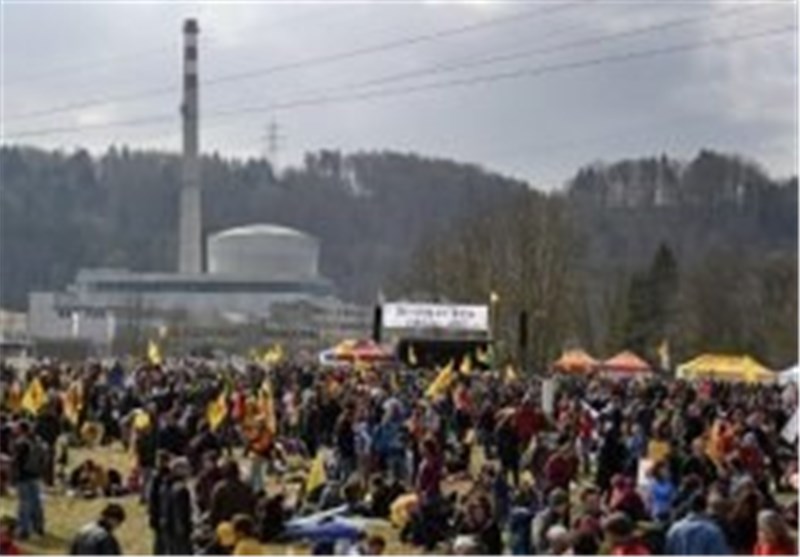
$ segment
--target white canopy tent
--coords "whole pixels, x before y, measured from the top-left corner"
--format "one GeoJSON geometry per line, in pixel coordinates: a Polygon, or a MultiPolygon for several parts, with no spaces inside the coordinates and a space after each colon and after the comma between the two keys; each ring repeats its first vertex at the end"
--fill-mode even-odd
{"type": "Polygon", "coordinates": [[[788,385],[793,383],[796,384],[798,383],[798,374],[800,371],[800,365],[796,365],[778,373],[778,381],[780,385],[788,385]]]}

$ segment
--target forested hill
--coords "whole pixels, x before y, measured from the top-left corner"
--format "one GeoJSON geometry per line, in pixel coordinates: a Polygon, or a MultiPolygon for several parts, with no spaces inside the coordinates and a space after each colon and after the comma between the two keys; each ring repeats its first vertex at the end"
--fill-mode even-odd
{"type": "MultiPolygon", "coordinates": [[[[206,235],[228,227],[259,222],[278,223],[310,232],[322,240],[321,272],[335,281],[345,298],[372,303],[386,278],[406,264],[410,252],[426,234],[453,223],[456,219],[489,210],[513,192],[524,190],[527,185],[469,165],[399,153],[360,153],[344,156],[336,152],[325,151],[308,155],[302,167],[289,169],[276,181],[268,164],[262,160],[234,161],[213,156],[202,159],[204,230],[206,235]]],[[[98,266],[121,267],[136,270],[174,270],[176,266],[176,241],[180,166],[178,157],[166,154],[113,149],[95,159],[84,151],[70,153],[48,152],[30,148],[1,148],[2,188],[0,212],[0,306],[24,310],[29,290],[61,288],[72,280],[78,268],[98,266]]]]}
{"type": "MultiPolygon", "coordinates": [[[[508,205],[526,191],[527,185],[471,165],[388,152],[345,154],[324,150],[307,156],[302,166],[286,170],[278,181],[264,160],[237,161],[214,156],[203,158],[204,222],[206,234],[228,227],[261,221],[296,227],[318,236],[322,242],[321,272],[335,281],[345,298],[369,303],[399,275],[407,273],[411,255],[420,245],[453,227],[469,226],[470,219],[508,205]]],[[[0,225],[0,305],[24,310],[28,290],[63,288],[81,267],[105,266],[144,270],[175,270],[177,211],[180,169],[178,156],[113,148],[98,158],[84,152],[47,152],[30,148],[1,148],[2,186],[0,225]]],[[[797,180],[778,184],[754,164],[734,157],[702,151],[693,161],[679,162],[665,157],[589,166],[580,170],[557,196],[564,198],[581,245],[579,265],[586,270],[591,292],[605,292],[612,279],[646,265],[661,242],[667,244],[684,267],[728,247],[760,257],[797,256],[797,180]]]]}
{"type": "Polygon", "coordinates": [[[684,263],[708,256],[709,252],[733,247],[739,252],[758,253],[783,252],[794,254],[797,249],[797,177],[782,181],[773,180],[755,162],[702,150],[692,161],[679,161],[665,157],[622,161],[610,165],[596,164],[581,169],[567,185],[567,196],[573,211],[587,233],[589,244],[587,253],[600,261],[612,261],[624,265],[649,259],[659,244],[665,241],[684,263]]]}

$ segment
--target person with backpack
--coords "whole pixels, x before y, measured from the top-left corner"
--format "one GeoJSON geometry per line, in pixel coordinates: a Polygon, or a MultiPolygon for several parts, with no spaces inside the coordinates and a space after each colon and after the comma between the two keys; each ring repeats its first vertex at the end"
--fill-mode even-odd
{"type": "Polygon", "coordinates": [[[119,543],[113,532],[126,520],[125,511],[120,505],[111,503],[104,508],[99,519],[84,526],[77,534],[70,547],[70,555],[121,555],[122,553],[119,543]]]}
{"type": "Polygon", "coordinates": [[[46,450],[41,442],[32,432],[30,424],[25,421],[20,421],[17,427],[17,438],[13,445],[12,470],[12,476],[17,491],[18,505],[18,522],[20,533],[20,539],[27,539],[34,532],[40,535],[44,535],[44,513],[41,500],[40,484],[47,462],[46,450]]]}

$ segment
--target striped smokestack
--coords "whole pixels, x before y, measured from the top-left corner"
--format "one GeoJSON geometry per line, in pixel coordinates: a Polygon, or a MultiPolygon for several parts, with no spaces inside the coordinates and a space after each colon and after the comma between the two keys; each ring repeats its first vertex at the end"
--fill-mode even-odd
{"type": "Polygon", "coordinates": [[[195,19],[187,19],[184,24],[184,58],[182,115],[183,143],[182,185],[180,203],[179,254],[179,273],[194,274],[202,273],[202,235],[200,173],[198,155],[199,149],[198,126],[199,109],[198,100],[198,26],[195,19]]]}

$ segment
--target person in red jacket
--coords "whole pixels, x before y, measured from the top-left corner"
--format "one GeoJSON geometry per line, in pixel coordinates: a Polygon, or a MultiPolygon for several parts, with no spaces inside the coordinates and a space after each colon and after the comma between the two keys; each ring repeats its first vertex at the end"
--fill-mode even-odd
{"type": "Polygon", "coordinates": [[[516,433],[520,446],[523,451],[528,445],[533,437],[543,430],[546,424],[546,419],[540,409],[539,410],[530,397],[526,397],[515,413],[514,417],[516,433]]]}
{"type": "Polygon", "coordinates": [[[570,443],[566,443],[550,456],[546,462],[544,472],[546,489],[548,491],[557,487],[569,492],[570,483],[574,480],[578,470],[578,460],[574,448],[570,443]]]}
{"type": "Polygon", "coordinates": [[[797,555],[797,545],[796,541],[792,536],[786,522],[778,512],[771,510],[764,510],[759,513],[758,518],[758,538],[753,550],[753,555],[797,555]]]}

